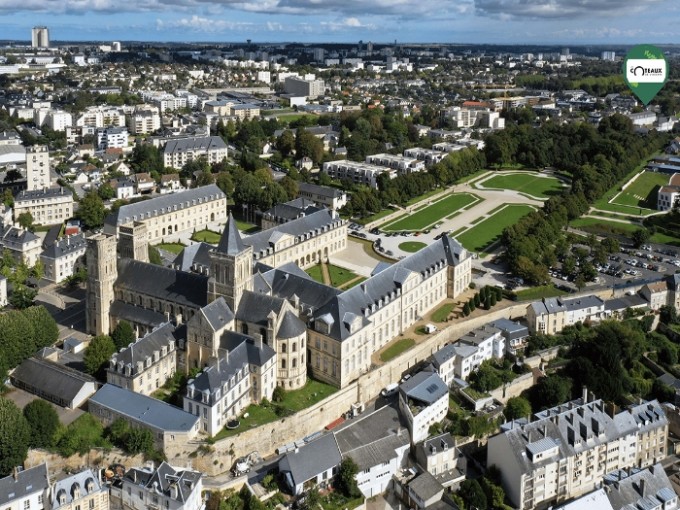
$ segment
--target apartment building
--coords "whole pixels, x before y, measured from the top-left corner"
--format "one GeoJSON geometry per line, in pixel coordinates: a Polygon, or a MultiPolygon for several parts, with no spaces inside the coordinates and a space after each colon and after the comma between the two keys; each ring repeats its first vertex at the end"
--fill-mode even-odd
{"type": "Polygon", "coordinates": [[[124,127],[107,127],[109,128],[97,129],[96,133],[98,150],[104,150],[114,148],[126,148],[128,145],[128,130],[124,127]]]}
{"type": "Polygon", "coordinates": [[[148,243],[157,243],[167,236],[185,230],[202,227],[211,222],[218,222],[226,220],[227,199],[225,194],[215,185],[201,187],[175,193],[163,195],[152,199],[131,204],[120,207],[116,212],[109,214],[105,220],[104,232],[118,236],[121,225],[137,222],[145,224],[147,228],[148,243]]]}
{"type": "Polygon", "coordinates": [[[120,351],[113,354],[109,362],[109,366],[107,370],[107,382],[133,391],[145,395],[150,395],[166,383],[174,374],[176,370],[176,349],[175,326],[168,322],[159,326],[152,331],[120,351]]]}
{"type": "Polygon", "coordinates": [[[449,154],[445,151],[440,150],[433,146],[433,149],[428,149],[416,147],[407,149],[404,150],[404,156],[417,159],[425,162],[423,163],[428,167],[440,162],[449,154]]]}
{"type": "Polygon", "coordinates": [[[15,198],[14,209],[14,221],[18,223],[18,219],[21,214],[27,212],[31,214],[35,224],[48,225],[59,224],[72,217],[74,212],[74,200],[71,191],[65,188],[51,188],[21,191],[15,198]]]}
{"type": "Polygon", "coordinates": [[[425,170],[425,162],[415,158],[404,156],[381,153],[381,154],[368,155],[365,160],[366,163],[381,166],[383,166],[397,170],[399,176],[416,172],[420,172],[425,170]]]}
{"type": "Polygon", "coordinates": [[[58,284],[74,274],[77,264],[82,263],[86,250],[86,241],[83,233],[73,235],[64,237],[45,247],[40,257],[44,270],[44,278],[58,284]]]}
{"type": "Polygon", "coordinates": [[[230,116],[240,120],[246,120],[256,118],[260,116],[260,107],[256,105],[243,103],[231,105],[230,110],[230,116]]]}
{"type": "Polygon", "coordinates": [[[529,326],[529,330],[532,334],[537,333],[551,335],[558,333],[568,326],[581,322],[589,321],[593,322],[602,320],[607,317],[604,301],[596,296],[592,295],[570,299],[547,298],[534,302],[527,306],[526,313],[526,318],[529,326]]]}
{"type": "Polygon", "coordinates": [[[79,114],[74,123],[75,127],[90,127],[94,128],[103,127],[126,127],[126,121],[125,113],[119,108],[113,107],[95,106],[86,109],[83,113],[79,114]]]}
{"type": "Polygon", "coordinates": [[[209,137],[189,138],[171,140],[167,142],[163,151],[164,163],[165,166],[180,169],[188,162],[204,157],[209,164],[220,162],[228,156],[228,148],[220,136],[209,136],[209,137]]]}
{"type": "Polygon", "coordinates": [[[150,105],[137,105],[127,118],[127,124],[129,131],[133,134],[147,134],[155,132],[161,128],[161,118],[158,108],[150,105]]]}
{"type": "Polygon", "coordinates": [[[27,190],[41,190],[50,186],[51,183],[48,147],[43,145],[34,145],[26,148],[27,184],[27,190]]]}
{"type": "Polygon", "coordinates": [[[41,238],[27,230],[11,226],[0,227],[0,248],[8,251],[17,263],[23,263],[30,267],[34,266],[39,259],[41,250],[41,238]]]}
{"type": "Polygon", "coordinates": [[[308,183],[302,181],[298,183],[298,197],[309,200],[319,205],[325,206],[332,210],[336,211],[346,205],[347,201],[347,195],[345,191],[336,188],[308,183]]]}
{"type": "Polygon", "coordinates": [[[599,487],[607,473],[622,469],[651,466],[665,458],[668,433],[668,421],[663,410],[657,401],[647,402],[620,412],[612,417],[601,400],[588,401],[586,390],[582,398],[536,414],[536,421],[524,424],[506,423],[499,434],[488,439],[487,464],[496,466],[501,472],[503,486],[510,501],[520,509],[544,508],[591,491],[599,487]]]}
{"type": "Polygon", "coordinates": [[[363,184],[377,190],[377,179],[380,174],[386,174],[392,179],[398,175],[397,169],[365,163],[346,160],[324,162],[322,170],[329,175],[332,179],[341,180],[347,179],[356,184],[363,184]]]}
{"type": "Polygon", "coordinates": [[[312,79],[304,79],[297,76],[290,76],[285,78],[284,86],[286,94],[291,94],[295,96],[304,96],[312,98],[324,95],[325,91],[325,84],[324,80],[311,78],[312,79]]]}

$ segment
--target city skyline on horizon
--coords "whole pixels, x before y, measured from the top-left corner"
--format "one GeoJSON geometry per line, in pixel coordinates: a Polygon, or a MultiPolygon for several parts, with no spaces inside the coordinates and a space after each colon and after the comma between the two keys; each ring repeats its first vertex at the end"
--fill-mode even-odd
{"type": "Polygon", "coordinates": [[[0,10],[3,14],[0,31],[5,40],[29,41],[32,26],[48,25],[52,41],[114,41],[210,43],[238,43],[250,39],[256,44],[293,42],[308,43],[355,43],[360,40],[377,44],[403,43],[460,44],[593,45],[672,44],[680,42],[680,5],[674,0],[402,0],[378,0],[368,6],[359,0],[329,1],[323,4],[316,0],[256,0],[244,2],[229,0],[154,0],[143,5],[123,0],[116,3],[106,0],[86,4],[75,0],[39,2],[34,1],[0,0],[0,10]]]}

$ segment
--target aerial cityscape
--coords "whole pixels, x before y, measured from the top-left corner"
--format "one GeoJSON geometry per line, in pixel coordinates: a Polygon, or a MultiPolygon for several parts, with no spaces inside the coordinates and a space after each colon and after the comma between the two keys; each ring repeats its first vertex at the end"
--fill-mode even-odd
{"type": "Polygon", "coordinates": [[[671,1],[622,1],[614,14],[610,2],[470,0],[458,2],[288,2],[166,4],[51,3],[0,4],[0,329],[0,510],[548,510],[679,510],[680,502],[680,53],[677,41],[680,6],[671,1]]]}

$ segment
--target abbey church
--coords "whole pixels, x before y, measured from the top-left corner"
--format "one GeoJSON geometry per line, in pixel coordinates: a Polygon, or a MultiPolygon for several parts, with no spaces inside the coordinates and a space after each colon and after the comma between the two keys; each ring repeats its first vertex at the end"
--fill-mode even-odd
{"type": "Polygon", "coordinates": [[[369,280],[345,291],[314,281],[302,268],[314,265],[347,247],[347,222],[325,209],[243,238],[230,215],[218,245],[195,243],[180,253],[170,268],[148,263],[148,239],[145,224],[138,222],[120,226],[118,238],[111,234],[99,233],[88,238],[88,275],[86,325],[91,334],[108,334],[120,320],[129,321],[140,337],[169,322],[175,326],[178,370],[204,369],[200,376],[190,382],[184,408],[193,413],[202,405],[217,407],[218,415],[235,416],[248,404],[232,397],[231,405],[223,400],[239,391],[230,391],[232,383],[243,393],[242,378],[250,396],[248,403],[270,397],[276,385],[295,390],[305,384],[307,375],[342,388],[370,369],[371,355],[424,316],[446,298],[455,298],[468,287],[471,279],[471,256],[454,240],[446,236],[395,264],[378,264],[369,280]]]}

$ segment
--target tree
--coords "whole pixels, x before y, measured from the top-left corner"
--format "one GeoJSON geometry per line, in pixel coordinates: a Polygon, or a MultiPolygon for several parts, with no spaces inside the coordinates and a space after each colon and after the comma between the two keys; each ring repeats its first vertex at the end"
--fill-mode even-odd
{"type": "Polygon", "coordinates": [[[116,347],[112,339],[107,335],[101,335],[93,338],[90,343],[85,352],[84,358],[85,370],[88,374],[97,376],[103,379],[103,370],[111,357],[116,351],[116,347]]]}
{"type": "Polygon", "coordinates": [[[513,397],[508,400],[505,406],[504,413],[506,419],[511,420],[529,416],[531,415],[531,407],[530,403],[527,399],[517,396],[519,397],[513,397]]]}
{"type": "Polygon", "coordinates": [[[136,454],[146,452],[152,452],[154,444],[152,432],[145,428],[131,427],[126,435],[124,449],[130,454],[136,454]]]}
{"type": "Polygon", "coordinates": [[[0,478],[11,474],[14,467],[22,465],[27,455],[31,433],[28,423],[19,408],[10,400],[0,396],[0,478]]]}
{"type": "Polygon", "coordinates": [[[631,237],[633,243],[636,248],[640,248],[641,246],[649,241],[650,235],[649,231],[646,229],[639,229],[634,231],[631,237]]]}
{"type": "Polygon", "coordinates": [[[43,305],[31,306],[22,311],[22,313],[30,323],[33,333],[34,344],[36,349],[53,345],[58,340],[59,334],[58,326],[55,320],[43,305]]]}
{"type": "Polygon", "coordinates": [[[547,409],[563,403],[570,399],[572,384],[570,379],[557,375],[550,375],[540,379],[537,385],[531,388],[531,399],[534,409],[547,409]]]}
{"type": "Polygon", "coordinates": [[[291,130],[286,130],[276,139],[276,148],[281,154],[284,158],[289,156],[295,148],[295,136],[291,130]]]}
{"type": "Polygon", "coordinates": [[[118,322],[111,335],[111,337],[115,345],[117,350],[119,350],[126,347],[130,344],[135,342],[136,338],[135,332],[129,322],[123,320],[123,321],[118,322]]]}
{"type": "Polygon", "coordinates": [[[303,501],[299,506],[299,510],[318,510],[320,501],[320,496],[318,490],[319,489],[315,486],[310,488],[306,494],[303,501]]]}
{"type": "Polygon", "coordinates": [[[196,179],[196,185],[197,187],[209,185],[214,183],[215,179],[209,169],[205,169],[199,173],[196,179]]]}
{"type": "Polygon", "coordinates": [[[282,402],[285,397],[285,389],[281,386],[276,386],[272,394],[272,401],[275,402],[282,402]]]}
{"type": "Polygon", "coordinates": [[[462,497],[467,506],[468,509],[474,508],[479,509],[487,509],[487,499],[482,488],[477,480],[471,479],[466,479],[461,483],[458,495],[462,497]]]}
{"type": "Polygon", "coordinates": [[[16,284],[12,293],[9,299],[10,304],[17,309],[22,310],[33,305],[33,301],[37,294],[37,290],[28,287],[22,284],[16,284]]]}
{"type": "Polygon", "coordinates": [[[464,306],[463,304],[463,310],[462,308],[463,315],[467,317],[471,312],[470,307],[468,302],[465,302],[464,306]]]}
{"type": "Polygon", "coordinates": [[[78,208],[77,215],[83,222],[86,228],[93,229],[102,226],[104,222],[106,211],[103,201],[96,191],[92,191],[88,193],[80,200],[78,208]]]}
{"type": "Polygon", "coordinates": [[[358,467],[352,458],[346,457],[341,462],[338,473],[336,477],[335,486],[342,494],[348,498],[354,498],[359,496],[360,492],[357,485],[356,478],[355,478],[358,472],[358,467]]]}
{"type": "Polygon", "coordinates": [[[34,219],[31,213],[27,211],[22,213],[18,217],[18,222],[21,227],[27,230],[33,231],[33,223],[34,219]]]}
{"type": "Polygon", "coordinates": [[[30,447],[35,448],[46,448],[54,446],[56,438],[56,434],[60,427],[59,417],[54,409],[46,400],[36,399],[27,404],[23,411],[24,416],[30,428],[31,433],[29,443],[30,447]]]}
{"type": "Polygon", "coordinates": [[[98,194],[102,200],[109,200],[113,198],[116,194],[116,193],[112,186],[108,183],[105,183],[99,187],[97,191],[98,194]]]}
{"type": "Polygon", "coordinates": [[[664,305],[659,308],[660,316],[660,321],[667,325],[674,324],[678,322],[678,315],[676,310],[674,306],[670,305],[664,305]]]}

